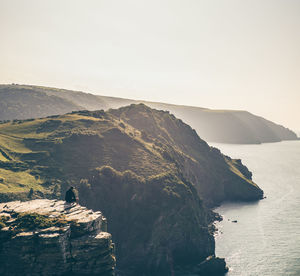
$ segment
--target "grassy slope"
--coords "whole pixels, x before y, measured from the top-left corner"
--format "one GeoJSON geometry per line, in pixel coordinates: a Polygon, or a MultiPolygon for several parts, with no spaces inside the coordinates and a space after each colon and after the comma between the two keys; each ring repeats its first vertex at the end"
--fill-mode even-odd
{"type": "MultiPolygon", "coordinates": [[[[9,172],[21,171],[30,178],[30,173],[38,179],[32,182],[46,192],[51,192],[55,184],[66,179],[70,182],[79,180],[87,176],[90,170],[101,166],[108,165],[120,171],[128,169],[141,176],[148,177],[167,172],[182,175],[197,186],[199,194],[208,202],[217,203],[225,199],[244,197],[226,190],[226,183],[231,181],[232,177],[236,178],[239,185],[247,187],[251,190],[256,185],[250,180],[241,175],[233,162],[224,158],[218,151],[209,147],[190,127],[167,112],[154,110],[142,105],[135,105],[116,110],[112,110],[108,113],[102,112],[80,112],[47,118],[25,121],[17,121],[0,125],[0,142],[2,169],[6,170],[1,191],[9,191],[3,187],[7,181],[9,172]]],[[[21,182],[22,180],[15,175],[15,187],[26,192],[29,188],[21,182]]],[[[255,188],[253,198],[257,197],[255,188]]]]}
{"type": "MultiPolygon", "coordinates": [[[[75,177],[82,177],[87,174],[88,170],[103,165],[112,165],[120,170],[131,169],[142,175],[148,175],[152,173],[168,170],[173,166],[161,160],[161,155],[147,144],[143,142],[138,131],[129,126],[124,129],[118,126],[121,123],[110,116],[103,113],[103,118],[96,118],[92,116],[86,116],[75,114],[62,115],[57,118],[51,118],[39,119],[32,121],[20,121],[12,123],[0,124],[0,144],[3,173],[2,173],[4,181],[0,192],[4,192],[9,191],[4,186],[9,184],[7,180],[10,173],[9,179],[14,178],[15,185],[20,190],[28,191],[30,187],[20,185],[24,179],[24,174],[39,174],[42,179],[39,184],[47,182],[51,179],[53,174],[60,179],[71,177],[70,179],[79,180],[75,177]],[[143,170],[139,165],[143,163],[143,170]]],[[[45,189],[51,191],[51,185],[47,186],[40,185],[39,189],[45,189]]]]}

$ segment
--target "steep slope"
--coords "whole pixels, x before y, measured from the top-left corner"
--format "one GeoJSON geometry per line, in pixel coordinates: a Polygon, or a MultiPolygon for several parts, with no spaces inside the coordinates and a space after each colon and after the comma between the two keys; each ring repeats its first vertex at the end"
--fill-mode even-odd
{"type": "Polygon", "coordinates": [[[14,198],[61,197],[70,183],[79,189],[81,203],[95,210],[101,210],[111,223],[110,231],[115,239],[119,269],[130,275],[170,275],[179,268],[195,265],[214,253],[213,229],[209,226],[215,215],[206,208],[225,200],[256,200],[262,198],[263,192],[251,179],[251,173],[241,164],[240,160],[233,160],[221,154],[217,149],[209,147],[190,127],[167,112],[155,110],[141,104],[108,111],[80,111],[65,115],[33,120],[9,122],[0,125],[1,175],[0,191],[2,200],[14,198]]]}
{"type": "Polygon", "coordinates": [[[82,109],[95,110],[114,108],[118,108],[133,103],[144,103],[153,108],[169,111],[193,127],[197,132],[201,138],[207,141],[225,143],[255,144],[269,142],[278,142],[284,140],[293,140],[297,139],[296,134],[290,130],[265,119],[245,111],[223,110],[214,110],[197,107],[174,105],[170,104],[141,101],[103,96],[99,96],[87,93],[62,89],[58,89],[38,86],[18,85],[0,85],[0,120],[5,120],[35,118],[64,113],[82,109]]]}
{"type": "Polygon", "coordinates": [[[206,142],[200,139],[195,130],[190,127],[167,112],[154,110],[149,108],[142,104],[137,105],[133,105],[109,111],[113,115],[132,126],[140,131],[143,139],[163,149],[162,153],[164,157],[174,163],[186,179],[194,183],[200,195],[207,205],[212,205],[217,204],[225,200],[250,200],[259,198],[262,195],[260,189],[251,181],[251,174],[239,161],[233,160],[228,157],[222,155],[219,150],[208,146],[206,142]]]}

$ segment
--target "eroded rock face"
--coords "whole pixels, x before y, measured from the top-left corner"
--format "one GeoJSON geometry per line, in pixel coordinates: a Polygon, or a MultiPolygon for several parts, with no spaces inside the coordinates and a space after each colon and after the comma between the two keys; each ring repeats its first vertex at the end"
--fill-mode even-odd
{"type": "Polygon", "coordinates": [[[17,201],[0,204],[0,217],[4,223],[0,232],[0,275],[104,275],[110,276],[114,275],[115,262],[114,249],[111,234],[107,233],[107,226],[106,219],[101,212],[94,212],[77,204],[69,204],[63,201],[41,199],[24,202],[17,201]],[[30,230],[16,226],[16,222],[20,214],[37,214],[53,221],[59,218],[62,223],[42,229],[38,227],[30,230]]]}

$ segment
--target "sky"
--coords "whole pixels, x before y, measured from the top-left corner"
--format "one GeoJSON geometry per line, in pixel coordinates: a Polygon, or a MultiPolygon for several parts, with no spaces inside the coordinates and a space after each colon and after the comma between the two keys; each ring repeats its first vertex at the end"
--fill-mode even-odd
{"type": "Polygon", "coordinates": [[[300,0],[120,0],[0,0],[0,83],[31,84],[78,90],[103,95],[197,106],[218,109],[229,109],[246,110],[295,130],[300,130],[300,0]]]}

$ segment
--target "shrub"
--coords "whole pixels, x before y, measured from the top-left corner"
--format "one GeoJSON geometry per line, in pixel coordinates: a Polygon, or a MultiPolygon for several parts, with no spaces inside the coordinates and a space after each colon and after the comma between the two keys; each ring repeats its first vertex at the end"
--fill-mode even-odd
{"type": "Polygon", "coordinates": [[[6,227],[6,223],[9,219],[9,217],[7,216],[0,216],[0,229],[1,229],[5,227],[6,227]]]}
{"type": "Polygon", "coordinates": [[[16,220],[12,222],[9,226],[11,226],[14,230],[18,232],[21,231],[31,231],[35,229],[43,229],[55,226],[60,227],[64,226],[69,222],[63,217],[65,216],[61,216],[54,218],[49,218],[48,216],[39,214],[37,213],[20,213],[19,215],[18,213],[16,220]]]}

